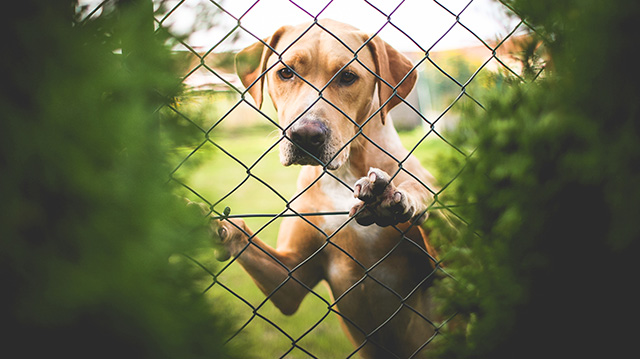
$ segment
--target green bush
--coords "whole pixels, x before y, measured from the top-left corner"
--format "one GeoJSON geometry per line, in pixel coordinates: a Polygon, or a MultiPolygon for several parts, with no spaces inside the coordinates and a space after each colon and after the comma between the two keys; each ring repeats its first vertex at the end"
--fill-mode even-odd
{"type": "Polygon", "coordinates": [[[169,168],[164,163],[166,149],[162,143],[155,110],[179,88],[167,48],[154,38],[149,1],[107,3],[101,14],[81,23],[77,21],[73,1],[21,1],[12,5],[8,18],[0,24],[0,32],[9,40],[2,57],[2,85],[0,133],[0,274],[3,290],[0,323],[3,334],[3,351],[15,357],[30,358],[42,355],[61,355],[65,357],[212,358],[229,356],[223,342],[227,325],[219,308],[211,308],[193,286],[194,275],[193,265],[175,254],[192,252],[208,245],[204,218],[171,194],[168,179],[169,168]]]}
{"type": "Polygon", "coordinates": [[[639,254],[640,223],[638,219],[640,198],[640,94],[638,66],[630,52],[630,39],[638,38],[636,20],[640,14],[640,5],[633,1],[606,2],[594,1],[515,0],[506,2],[535,27],[549,52],[551,65],[537,81],[490,93],[483,112],[468,113],[460,127],[451,135],[455,144],[476,151],[463,163],[448,162],[444,170],[455,171],[464,168],[448,193],[451,203],[471,204],[454,210],[469,223],[449,242],[445,264],[456,279],[440,283],[440,299],[467,324],[454,326],[443,349],[442,357],[463,358],[619,357],[634,350],[633,341],[638,299],[634,262],[639,254]]]}

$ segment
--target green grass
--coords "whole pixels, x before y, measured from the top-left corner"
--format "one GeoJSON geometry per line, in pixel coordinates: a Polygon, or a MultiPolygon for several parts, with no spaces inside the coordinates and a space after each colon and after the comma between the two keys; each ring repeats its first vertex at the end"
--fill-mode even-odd
{"type": "MultiPolygon", "coordinates": [[[[213,252],[209,251],[197,258],[206,266],[216,273],[222,270],[217,279],[219,283],[229,288],[252,306],[245,303],[218,284],[212,286],[205,294],[213,306],[223,306],[239,327],[250,322],[234,340],[253,344],[257,358],[279,358],[290,349],[292,340],[261,317],[267,318],[296,340],[312,328],[297,344],[317,357],[330,358],[346,357],[354,350],[343,333],[336,315],[329,312],[327,302],[332,303],[327,288],[322,284],[313,289],[323,300],[312,294],[307,295],[297,313],[292,316],[285,316],[269,301],[265,302],[265,297],[238,263],[215,264],[213,258],[213,252]],[[252,307],[259,308],[254,316],[252,307]]],[[[231,208],[233,214],[277,214],[285,208],[285,201],[280,197],[289,198],[293,195],[299,166],[286,168],[279,163],[277,146],[256,164],[259,157],[278,140],[278,136],[265,129],[253,130],[243,131],[228,131],[212,136],[213,141],[248,167],[252,166],[251,173],[273,187],[273,191],[254,178],[247,175],[246,168],[214,146],[209,144],[195,154],[200,165],[181,176],[180,170],[175,174],[202,196],[213,203],[230,193],[229,197],[214,207],[219,213],[227,206],[231,208]],[[243,181],[242,187],[235,189],[243,181]]],[[[255,231],[261,229],[258,235],[265,242],[275,247],[280,220],[270,222],[273,218],[247,218],[246,223],[255,231]]],[[[309,358],[304,352],[294,349],[286,358],[309,358]]],[[[198,199],[194,196],[190,196],[194,200],[198,199]]],[[[191,151],[185,150],[185,155],[191,151]]]]}
{"type": "MultiPolygon", "coordinates": [[[[177,171],[174,175],[214,205],[214,209],[221,213],[226,206],[231,207],[231,215],[252,214],[277,214],[284,210],[288,198],[294,195],[299,166],[283,167],[279,162],[277,142],[279,138],[276,126],[268,125],[257,126],[216,128],[211,133],[211,139],[219,148],[208,142],[192,155],[183,168],[177,171]],[[258,180],[254,176],[269,184],[270,188],[258,180]],[[235,159],[228,156],[224,151],[233,155],[235,159]],[[249,167],[252,177],[246,173],[249,167]]],[[[227,262],[222,264],[215,264],[212,250],[208,250],[197,258],[217,275],[218,284],[214,284],[206,293],[207,299],[215,306],[223,306],[230,316],[235,317],[238,328],[248,323],[238,336],[234,338],[233,342],[254,343],[253,351],[260,358],[279,358],[290,349],[292,340],[261,317],[267,318],[295,340],[305,335],[297,344],[319,358],[334,358],[347,357],[354,349],[346,337],[335,314],[329,312],[327,302],[331,303],[329,292],[324,282],[313,289],[318,295],[308,294],[297,313],[291,316],[283,316],[263,295],[239,264],[227,262]],[[227,287],[243,300],[228,292],[222,285],[227,287]],[[252,308],[258,308],[255,315],[252,308]]],[[[415,154],[428,168],[443,154],[452,149],[436,136],[430,136],[417,147],[415,154]]],[[[245,218],[248,226],[259,233],[258,238],[275,247],[280,220],[271,218],[245,218]]],[[[410,149],[424,136],[424,130],[418,129],[400,134],[406,147],[410,149]]],[[[286,358],[309,358],[304,352],[294,349],[286,358]]],[[[182,156],[187,156],[193,149],[184,148],[180,151],[182,156]]],[[[194,201],[199,198],[187,193],[194,201]]],[[[204,288],[211,283],[202,283],[204,288]]]]}

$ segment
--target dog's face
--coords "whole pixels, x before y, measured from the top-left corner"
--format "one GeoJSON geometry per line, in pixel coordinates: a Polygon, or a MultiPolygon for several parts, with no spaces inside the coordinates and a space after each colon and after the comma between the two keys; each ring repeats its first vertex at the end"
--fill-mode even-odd
{"type": "Polygon", "coordinates": [[[365,34],[350,26],[330,20],[322,20],[319,24],[311,27],[307,24],[294,27],[282,27],[265,41],[269,47],[260,42],[240,52],[236,62],[238,74],[259,107],[262,101],[262,74],[266,72],[268,91],[278,113],[279,122],[284,132],[280,147],[280,157],[282,165],[322,165],[334,171],[347,161],[350,151],[350,144],[364,123],[374,114],[383,121],[387,111],[401,101],[390,86],[397,86],[397,94],[404,98],[415,84],[416,78],[409,60],[378,38],[371,39],[365,34]],[[387,106],[380,110],[380,105],[388,102],[387,106]]]}
{"type": "Polygon", "coordinates": [[[315,26],[299,38],[301,32],[289,29],[283,32],[275,48],[280,57],[271,55],[266,66],[271,69],[267,75],[268,91],[278,112],[279,121],[288,139],[280,142],[280,152],[281,162],[285,165],[295,164],[322,165],[327,164],[329,169],[335,169],[345,162],[349,154],[349,146],[345,146],[356,134],[358,122],[362,123],[372,111],[372,99],[375,87],[374,77],[364,66],[375,68],[370,51],[366,48],[358,52],[358,61],[354,61],[354,52],[358,50],[367,38],[354,30],[334,33],[343,41],[344,45],[319,26],[315,26]]]}

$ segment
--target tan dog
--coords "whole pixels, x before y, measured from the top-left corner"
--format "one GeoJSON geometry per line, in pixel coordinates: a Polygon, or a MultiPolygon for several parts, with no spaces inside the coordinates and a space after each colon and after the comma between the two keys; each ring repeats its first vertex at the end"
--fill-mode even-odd
{"type": "Polygon", "coordinates": [[[421,182],[432,188],[432,176],[403,148],[387,112],[405,98],[416,83],[417,75],[408,59],[377,37],[372,38],[348,25],[322,19],[319,24],[280,28],[270,38],[249,47],[237,55],[237,71],[248,92],[260,108],[265,77],[284,134],[279,146],[282,165],[303,164],[298,181],[298,193],[290,203],[291,210],[298,213],[323,212],[342,212],[350,214],[283,218],[275,250],[257,238],[241,219],[225,220],[216,223],[219,235],[227,251],[238,260],[259,287],[284,314],[293,314],[309,290],[324,279],[329,285],[346,332],[363,357],[372,358],[408,357],[421,350],[434,334],[430,299],[426,292],[435,276],[433,253],[419,224],[426,218],[425,211],[432,198],[431,193],[421,182]]]}

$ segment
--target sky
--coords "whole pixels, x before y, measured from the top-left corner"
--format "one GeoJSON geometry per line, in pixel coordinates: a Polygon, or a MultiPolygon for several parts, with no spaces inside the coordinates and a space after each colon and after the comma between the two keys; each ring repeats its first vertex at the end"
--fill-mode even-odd
{"type": "MultiPolygon", "coordinates": [[[[461,22],[483,40],[492,40],[503,37],[512,31],[519,21],[504,15],[508,12],[503,5],[491,0],[398,0],[225,0],[215,1],[229,13],[220,13],[217,7],[209,0],[186,0],[165,18],[157,17],[162,24],[176,34],[184,35],[189,34],[186,42],[193,48],[207,50],[216,45],[214,52],[241,49],[257,41],[256,37],[265,38],[269,36],[282,25],[293,25],[312,21],[314,16],[329,18],[350,24],[368,33],[378,33],[383,39],[401,51],[443,50],[481,44],[467,29],[456,23],[456,14],[461,22]],[[238,25],[238,20],[242,27],[252,34],[240,30],[241,36],[234,41],[222,40],[228,32],[238,25]],[[391,22],[403,31],[401,31],[386,23],[389,13],[391,22]]],[[[170,10],[180,0],[167,0],[164,5],[170,10]]]]}

